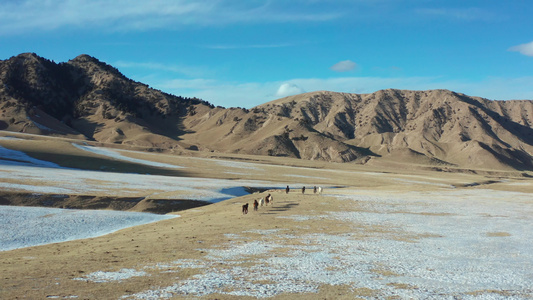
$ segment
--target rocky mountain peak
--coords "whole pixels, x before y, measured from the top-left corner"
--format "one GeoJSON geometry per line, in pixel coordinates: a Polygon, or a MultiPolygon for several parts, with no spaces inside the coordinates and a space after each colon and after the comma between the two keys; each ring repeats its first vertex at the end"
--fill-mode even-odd
{"type": "Polygon", "coordinates": [[[87,54],[81,54],[76,57],[73,59],[69,61],[74,62],[86,62],[101,63],[101,61],[94,57],[87,54]]]}
{"type": "Polygon", "coordinates": [[[13,58],[17,60],[34,60],[39,61],[37,60],[42,60],[43,58],[39,56],[36,53],[32,53],[28,52],[26,53],[22,53],[16,56],[12,57],[13,58]]]}
{"type": "Polygon", "coordinates": [[[119,70],[114,67],[91,56],[86,54],[82,54],[73,59],[68,61],[66,64],[75,68],[79,72],[86,74],[89,76],[94,76],[95,74],[99,74],[99,76],[108,75],[106,76],[111,76],[129,81],[119,70]]]}

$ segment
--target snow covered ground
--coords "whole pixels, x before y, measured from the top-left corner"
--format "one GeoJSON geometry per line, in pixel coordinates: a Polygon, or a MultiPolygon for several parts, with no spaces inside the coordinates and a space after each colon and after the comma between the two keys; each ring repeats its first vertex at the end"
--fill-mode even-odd
{"type": "MultiPolygon", "coordinates": [[[[101,195],[122,197],[137,196],[147,196],[147,190],[150,196],[156,196],[160,198],[175,198],[216,202],[247,194],[242,186],[269,187],[277,187],[271,183],[251,180],[231,180],[185,177],[177,177],[141,174],[104,172],[62,168],[57,164],[32,158],[23,152],[7,149],[0,146],[0,188],[7,191],[21,191],[37,193],[81,195],[101,195]]],[[[106,148],[78,146],[78,148],[98,154],[117,159],[159,167],[178,168],[182,167],[126,157],[117,152],[106,148]]]]}
{"type": "MultiPolygon", "coordinates": [[[[52,168],[59,168],[60,166],[54,163],[33,158],[27,155],[23,152],[9,149],[0,146],[0,160],[2,165],[19,166],[38,166],[52,168]]],[[[4,137],[3,137],[3,139],[9,139],[4,137]]]]}
{"type": "MultiPolygon", "coordinates": [[[[285,216],[301,228],[308,228],[324,220],[340,222],[347,229],[345,234],[323,232],[294,235],[285,230],[249,231],[231,235],[231,241],[203,250],[207,255],[201,259],[185,259],[111,272],[98,271],[75,279],[94,282],[122,281],[159,272],[177,272],[183,269],[196,269],[198,274],[186,279],[177,277],[174,284],[123,297],[129,299],[164,299],[175,295],[204,296],[216,293],[265,298],[287,293],[316,293],[322,285],[344,285],[356,289],[370,289],[374,294],[370,298],[431,299],[533,299],[533,201],[530,194],[478,189],[439,189],[439,192],[409,192],[393,194],[382,191],[355,191],[333,196],[343,210],[285,216]]],[[[66,194],[105,194],[111,196],[132,196],[148,190],[154,195],[178,195],[182,198],[218,201],[243,194],[242,186],[269,186],[267,182],[186,178],[133,174],[123,174],[66,169],[31,158],[22,153],[0,147],[0,188],[6,190],[66,194]]],[[[83,211],[40,208],[0,206],[0,250],[5,250],[107,234],[118,229],[168,218],[160,215],[106,211],[83,211]]],[[[115,155],[103,151],[101,155],[115,155]]],[[[406,185],[414,182],[404,181],[406,185]]]]}
{"type": "Polygon", "coordinates": [[[177,177],[153,175],[124,173],[118,173],[67,169],[4,165],[0,165],[0,188],[6,191],[26,191],[37,193],[80,195],[103,195],[120,197],[147,196],[161,198],[198,200],[216,202],[247,194],[243,186],[283,188],[272,183],[252,180],[230,180],[188,177],[177,177]]]}
{"type": "MultiPolygon", "coordinates": [[[[533,204],[529,194],[484,190],[458,191],[450,190],[431,193],[412,192],[398,195],[371,194],[347,195],[336,196],[341,206],[347,209],[343,212],[327,212],[320,215],[295,216],[294,220],[301,227],[324,220],[337,220],[351,229],[345,234],[329,234],[324,232],[295,236],[282,229],[266,231],[243,231],[242,236],[233,234],[229,242],[204,250],[207,254],[204,258],[195,260],[185,259],[162,265],[152,265],[130,270],[132,276],[137,276],[142,271],[176,272],[187,268],[198,269],[198,274],[186,279],[176,278],[175,284],[125,296],[126,299],[165,299],[175,295],[204,296],[215,293],[262,298],[266,298],[285,293],[316,293],[321,285],[346,285],[354,289],[371,289],[375,294],[367,298],[434,299],[531,299],[533,295],[533,252],[531,248],[533,241],[533,204]],[[258,237],[252,241],[243,235],[255,233],[258,237]],[[359,209],[350,209],[355,203],[359,209]]],[[[90,281],[101,280],[89,273],[84,279],[90,281]]],[[[122,280],[126,276],[121,273],[115,280],[122,280]]],[[[110,274],[100,274],[108,281],[110,274]]]]}
{"type": "Polygon", "coordinates": [[[121,229],[171,218],[178,217],[177,215],[161,215],[146,213],[87,210],[70,210],[53,208],[0,206],[0,251],[4,251],[26,247],[94,237],[108,234],[121,229]]]}
{"type": "MultiPolygon", "coordinates": [[[[8,149],[0,146],[0,187],[3,191],[26,192],[41,194],[80,195],[100,195],[120,197],[154,197],[158,199],[186,199],[216,202],[247,194],[243,186],[268,187],[277,187],[270,182],[247,180],[230,180],[136,174],[129,174],[63,168],[56,164],[31,157],[22,152],[8,149]]],[[[124,228],[168,218],[160,215],[105,211],[82,211],[45,208],[19,207],[0,206],[0,251],[24,247],[91,237],[102,235],[124,228]]],[[[127,158],[114,151],[103,148],[86,147],[82,149],[115,158],[150,165],[152,162],[127,158]]],[[[169,167],[165,164],[156,166],[169,167]]]]}

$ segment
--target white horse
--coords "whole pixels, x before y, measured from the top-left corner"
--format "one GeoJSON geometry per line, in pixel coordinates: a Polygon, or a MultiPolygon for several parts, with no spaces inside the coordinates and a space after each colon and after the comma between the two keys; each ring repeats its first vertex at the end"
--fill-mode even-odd
{"type": "Polygon", "coordinates": [[[318,187],[317,189],[317,193],[320,194],[322,194],[322,187],[318,187]]]}
{"type": "Polygon", "coordinates": [[[259,200],[259,205],[262,206],[264,205],[264,199],[262,196],[259,200]]]}

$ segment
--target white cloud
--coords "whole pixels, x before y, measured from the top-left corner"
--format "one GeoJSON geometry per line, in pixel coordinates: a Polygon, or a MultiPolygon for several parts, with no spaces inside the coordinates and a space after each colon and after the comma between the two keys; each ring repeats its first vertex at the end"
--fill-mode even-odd
{"type": "Polygon", "coordinates": [[[533,56],[533,40],[532,42],[515,46],[509,48],[508,50],[511,51],[519,52],[520,53],[527,56],[533,56]]]}
{"type": "Polygon", "coordinates": [[[285,83],[281,84],[276,93],[276,96],[280,97],[284,97],[303,93],[306,91],[302,89],[302,88],[295,84],[291,83],[285,83]]]}
{"type": "Polygon", "coordinates": [[[319,22],[328,21],[339,17],[339,14],[324,12],[310,12],[299,10],[292,10],[284,11],[282,7],[266,4],[256,2],[223,0],[219,1],[199,0],[153,0],[149,1],[133,0],[94,0],[90,1],[78,0],[60,0],[54,1],[26,0],[24,1],[11,1],[0,3],[0,34],[15,34],[31,31],[48,31],[63,28],[70,28],[103,29],[109,31],[144,31],[154,29],[174,29],[189,25],[214,26],[224,24],[257,23],[319,22]]]}
{"type": "Polygon", "coordinates": [[[341,61],[333,65],[330,69],[337,72],[345,72],[354,70],[357,66],[358,65],[354,62],[350,60],[343,60],[345,61],[341,61]]]}

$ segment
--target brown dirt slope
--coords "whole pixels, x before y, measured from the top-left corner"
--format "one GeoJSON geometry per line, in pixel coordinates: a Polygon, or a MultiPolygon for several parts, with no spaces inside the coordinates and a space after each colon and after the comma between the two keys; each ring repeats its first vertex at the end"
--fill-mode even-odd
{"type": "Polygon", "coordinates": [[[313,92],[279,99],[250,109],[216,107],[199,99],[169,95],[127,78],[115,68],[87,55],[81,55],[68,62],[57,64],[33,54],[25,53],[0,62],[0,129],[50,135],[177,152],[185,149],[216,152],[277,156],[337,162],[378,163],[390,161],[402,161],[407,163],[476,169],[533,170],[532,152],[533,148],[533,101],[494,101],[445,90],[413,91],[388,89],[369,94],[354,94],[327,92],[313,92]]]}

